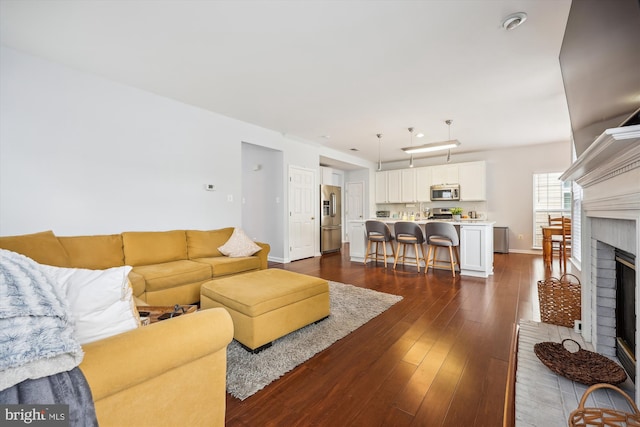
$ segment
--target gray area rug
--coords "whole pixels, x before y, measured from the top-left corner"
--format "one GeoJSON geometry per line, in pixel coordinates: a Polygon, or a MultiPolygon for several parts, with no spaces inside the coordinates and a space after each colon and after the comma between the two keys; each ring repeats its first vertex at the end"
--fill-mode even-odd
{"type": "Polygon", "coordinates": [[[331,315],[321,322],[307,326],[275,341],[271,347],[257,354],[252,354],[242,348],[234,339],[228,347],[227,358],[227,391],[236,398],[243,400],[255,393],[294,368],[380,314],[402,299],[402,297],[372,290],[335,282],[329,282],[331,315]]]}

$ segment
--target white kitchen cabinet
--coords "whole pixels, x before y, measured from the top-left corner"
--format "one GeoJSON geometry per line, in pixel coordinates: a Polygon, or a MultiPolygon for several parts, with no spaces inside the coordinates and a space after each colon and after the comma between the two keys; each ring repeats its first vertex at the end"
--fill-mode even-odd
{"type": "Polygon", "coordinates": [[[321,184],[326,185],[333,185],[332,174],[332,168],[320,166],[320,176],[321,184]]]}
{"type": "Polygon", "coordinates": [[[401,170],[389,170],[391,171],[386,171],[387,175],[387,199],[388,203],[398,203],[402,202],[402,179],[401,170]]]}
{"type": "Polygon", "coordinates": [[[427,167],[413,168],[376,172],[376,178],[375,199],[376,203],[402,203],[425,202],[430,201],[430,189],[431,185],[452,184],[460,184],[461,201],[486,201],[486,161],[473,162],[441,165],[427,167]]]}
{"type": "Polygon", "coordinates": [[[458,164],[449,164],[445,165],[432,166],[432,185],[449,184],[457,184],[459,181],[459,169],[458,164]]]}
{"type": "Polygon", "coordinates": [[[493,273],[493,224],[486,225],[472,224],[462,224],[460,227],[460,265],[461,275],[475,276],[480,277],[487,277],[493,273]]]}
{"type": "Polygon", "coordinates": [[[386,171],[376,172],[376,186],[375,191],[376,203],[401,203],[402,190],[401,183],[402,185],[401,170],[392,170],[386,171]]]}
{"type": "Polygon", "coordinates": [[[365,222],[360,220],[361,221],[349,221],[348,226],[349,250],[351,259],[361,259],[363,263],[365,255],[366,247],[365,243],[367,239],[366,238],[366,233],[365,222]]]}
{"type": "Polygon", "coordinates": [[[416,181],[416,191],[415,189],[416,197],[416,201],[421,202],[426,202],[430,201],[430,187],[432,184],[432,167],[421,167],[415,169],[416,181]]]}
{"type": "Polygon", "coordinates": [[[475,162],[461,163],[458,166],[458,170],[460,189],[460,197],[461,201],[482,201],[486,200],[486,162],[482,161],[475,162]]]}
{"type": "Polygon", "coordinates": [[[401,169],[401,201],[405,203],[410,202],[416,202],[416,169],[412,168],[407,169],[401,169]]]}

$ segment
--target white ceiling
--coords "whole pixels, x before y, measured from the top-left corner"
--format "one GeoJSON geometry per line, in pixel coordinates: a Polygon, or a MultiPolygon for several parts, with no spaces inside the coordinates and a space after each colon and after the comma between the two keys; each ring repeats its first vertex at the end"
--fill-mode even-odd
{"type": "Polygon", "coordinates": [[[423,139],[414,138],[414,145],[449,139],[446,119],[452,119],[451,137],[461,142],[458,152],[565,141],[570,139],[570,126],[558,59],[571,0],[448,0],[310,1],[106,0],[0,0],[0,42],[4,45],[180,101],[377,162],[378,158],[378,133],[382,133],[382,161],[407,159],[400,148],[410,144],[409,126],[426,135],[423,139]],[[500,24],[508,14],[525,11],[529,19],[520,27],[507,33],[500,24]]]}

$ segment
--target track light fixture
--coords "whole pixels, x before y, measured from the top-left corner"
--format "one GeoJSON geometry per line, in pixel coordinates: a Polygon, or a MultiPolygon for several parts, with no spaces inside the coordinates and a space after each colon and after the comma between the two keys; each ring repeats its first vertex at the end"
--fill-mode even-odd
{"type": "MultiPolygon", "coordinates": [[[[410,154],[424,153],[442,150],[454,148],[460,145],[460,142],[456,140],[451,140],[450,131],[450,127],[449,128],[449,140],[440,142],[425,144],[417,146],[413,146],[402,148],[405,153],[410,154]]],[[[446,120],[445,122],[450,126],[452,120],[446,120]]]]}

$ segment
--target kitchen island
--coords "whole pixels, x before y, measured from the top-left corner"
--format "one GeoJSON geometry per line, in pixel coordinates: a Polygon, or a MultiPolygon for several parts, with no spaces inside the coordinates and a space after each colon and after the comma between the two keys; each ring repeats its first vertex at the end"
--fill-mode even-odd
{"type": "MultiPolygon", "coordinates": [[[[464,276],[487,277],[493,274],[493,227],[495,222],[484,220],[462,220],[458,221],[437,219],[433,220],[426,219],[413,221],[421,226],[424,234],[426,223],[434,221],[451,223],[455,226],[460,238],[460,245],[459,249],[460,257],[459,273],[464,276]]],[[[348,230],[350,245],[350,261],[364,263],[367,243],[365,224],[365,220],[350,220],[348,226],[348,230]]],[[[394,219],[374,218],[376,220],[384,222],[389,225],[391,232],[395,235],[393,225],[400,220],[394,219]]],[[[448,254],[441,250],[437,259],[448,260],[448,254]]],[[[393,264],[390,247],[387,247],[388,259],[393,264]]],[[[413,249],[409,248],[407,256],[415,256],[413,249]]],[[[425,252],[428,247],[425,243],[425,252]]],[[[424,262],[420,263],[424,267],[424,262]]]]}

